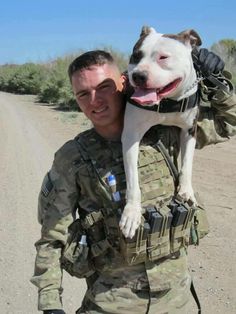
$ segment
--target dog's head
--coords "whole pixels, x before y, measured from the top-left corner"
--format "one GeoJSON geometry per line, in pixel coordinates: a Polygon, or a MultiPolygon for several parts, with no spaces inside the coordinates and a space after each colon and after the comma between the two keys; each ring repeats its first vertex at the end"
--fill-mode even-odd
{"type": "Polygon", "coordinates": [[[191,90],[188,96],[185,92],[188,88],[196,79],[196,73],[194,69],[191,53],[192,49],[201,45],[201,40],[196,31],[192,30],[184,31],[176,35],[168,34],[161,34],[156,32],[154,28],[147,27],[143,27],[139,39],[133,49],[128,68],[129,81],[134,88],[135,92],[132,97],[134,100],[143,105],[150,105],[157,104],[164,98],[171,98],[177,100],[189,96],[192,92],[192,94],[197,90],[191,90]]]}

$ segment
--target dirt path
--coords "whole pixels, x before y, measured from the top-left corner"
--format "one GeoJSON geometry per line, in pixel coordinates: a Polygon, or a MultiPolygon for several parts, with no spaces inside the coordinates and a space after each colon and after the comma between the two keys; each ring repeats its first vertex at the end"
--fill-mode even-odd
{"type": "MultiPolygon", "coordinates": [[[[43,176],[51,165],[54,153],[64,142],[86,128],[87,124],[82,114],[64,113],[55,110],[51,107],[33,104],[34,97],[30,96],[18,96],[0,92],[0,144],[1,150],[0,161],[0,184],[1,188],[0,205],[0,302],[1,314],[30,314],[37,313],[37,296],[36,289],[29,283],[29,279],[32,274],[35,256],[34,242],[39,238],[40,227],[37,222],[37,198],[43,176]]],[[[236,214],[235,210],[236,196],[236,139],[232,139],[230,142],[207,148],[196,153],[194,167],[195,171],[194,182],[195,190],[198,190],[208,209],[211,226],[211,233],[202,242],[201,248],[190,248],[192,274],[195,279],[195,285],[201,299],[204,314],[221,313],[227,314],[236,313],[236,285],[236,274],[235,263],[236,259],[235,234],[234,227],[236,214]]],[[[64,292],[64,306],[67,314],[72,314],[79,305],[85,288],[83,280],[77,280],[65,275],[64,292]]]]}

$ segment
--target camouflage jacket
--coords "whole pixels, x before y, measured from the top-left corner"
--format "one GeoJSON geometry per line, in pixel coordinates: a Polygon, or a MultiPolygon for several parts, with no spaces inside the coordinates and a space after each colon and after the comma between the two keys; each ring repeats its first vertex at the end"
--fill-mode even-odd
{"type": "MultiPolygon", "coordinates": [[[[39,310],[54,309],[58,309],[62,308],[61,300],[62,286],[62,272],[60,264],[61,251],[67,240],[67,234],[68,226],[72,223],[75,211],[80,207],[84,206],[85,199],[80,199],[82,191],[85,196],[87,193],[86,207],[90,201],[92,207],[96,202],[96,191],[91,190],[81,191],[80,175],[76,164],[81,157],[74,139],[64,145],[57,152],[51,169],[44,179],[39,197],[39,221],[42,225],[41,236],[40,240],[36,242],[37,253],[34,273],[31,282],[37,286],[39,290],[39,310]]],[[[209,144],[223,142],[236,133],[236,95],[229,94],[221,92],[216,94],[211,103],[211,107],[201,107],[198,124],[197,139],[197,147],[200,148],[209,144]]],[[[117,271],[124,278],[127,283],[133,282],[137,285],[137,277],[140,277],[140,273],[147,277],[150,286],[154,286],[154,290],[159,288],[155,286],[160,284],[169,287],[168,279],[162,276],[160,268],[156,268],[155,265],[142,266],[141,271],[138,265],[130,266],[125,269],[123,265],[121,271],[119,265],[115,262],[114,271],[117,278],[117,271]]],[[[159,126],[158,132],[158,136],[169,150],[176,162],[179,148],[179,138],[177,129],[173,127],[165,127],[159,126]]],[[[86,133],[91,135],[91,139],[95,136],[97,141],[103,140],[104,150],[111,151],[115,160],[121,156],[121,143],[107,141],[99,137],[93,129],[86,133]]],[[[169,189],[175,189],[168,178],[169,189]]],[[[152,135],[149,136],[147,140],[152,139],[152,135]]]]}

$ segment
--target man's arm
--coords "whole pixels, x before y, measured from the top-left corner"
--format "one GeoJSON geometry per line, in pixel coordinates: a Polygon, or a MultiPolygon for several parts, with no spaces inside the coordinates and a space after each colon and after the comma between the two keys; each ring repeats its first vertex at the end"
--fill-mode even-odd
{"type": "Polygon", "coordinates": [[[204,102],[200,107],[200,111],[198,120],[197,125],[197,142],[196,147],[201,148],[204,146],[211,144],[215,144],[220,142],[224,142],[232,136],[236,134],[236,97],[233,86],[230,80],[230,75],[227,71],[222,73],[215,77],[223,84],[225,85],[226,89],[223,89],[219,86],[215,86],[210,82],[206,79],[202,88],[202,95],[206,102],[204,102]]]}
{"type": "Polygon", "coordinates": [[[39,294],[38,307],[39,310],[62,309],[61,295],[62,293],[62,272],[60,264],[61,251],[67,240],[67,229],[73,220],[73,213],[76,208],[79,190],[77,189],[75,171],[73,164],[72,157],[78,156],[78,152],[72,140],[63,146],[56,154],[51,170],[45,177],[39,197],[38,215],[39,221],[42,226],[40,240],[35,243],[37,254],[35,264],[35,270],[31,282],[38,287],[39,294]]]}

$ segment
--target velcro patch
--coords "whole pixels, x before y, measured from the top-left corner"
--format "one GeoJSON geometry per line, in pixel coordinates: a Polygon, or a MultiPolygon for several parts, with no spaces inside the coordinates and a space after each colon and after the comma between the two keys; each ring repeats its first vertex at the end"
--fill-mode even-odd
{"type": "Polygon", "coordinates": [[[53,187],[53,184],[50,178],[49,173],[45,176],[45,177],[43,181],[42,188],[41,187],[41,192],[45,197],[49,197],[48,196],[50,193],[53,187]]]}

